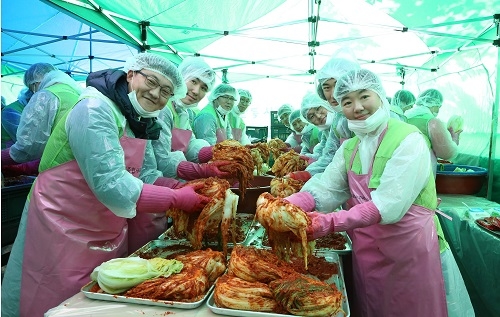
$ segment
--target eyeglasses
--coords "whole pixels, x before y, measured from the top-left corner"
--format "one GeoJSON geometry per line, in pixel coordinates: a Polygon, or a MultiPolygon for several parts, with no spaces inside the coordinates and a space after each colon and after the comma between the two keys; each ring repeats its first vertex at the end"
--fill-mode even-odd
{"type": "Polygon", "coordinates": [[[251,102],[252,101],[248,98],[242,97],[240,99],[240,104],[242,104],[249,105],[251,102]]]}
{"type": "Polygon", "coordinates": [[[171,87],[167,86],[161,86],[155,78],[140,71],[135,72],[140,74],[146,78],[145,82],[147,86],[153,89],[160,87],[160,94],[162,98],[167,99],[174,95],[173,93],[173,89],[171,87]]]}
{"type": "Polygon", "coordinates": [[[220,98],[222,98],[227,101],[230,100],[228,101],[233,101],[233,102],[237,100],[230,96],[220,96],[220,98]]]}

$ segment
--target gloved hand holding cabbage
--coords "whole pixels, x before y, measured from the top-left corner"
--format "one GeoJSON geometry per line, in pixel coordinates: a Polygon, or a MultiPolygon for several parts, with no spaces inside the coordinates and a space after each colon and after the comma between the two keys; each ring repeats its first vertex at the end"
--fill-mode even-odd
{"type": "Polygon", "coordinates": [[[94,269],[90,276],[92,280],[97,282],[102,290],[110,294],[117,294],[122,293],[131,288],[149,279],[160,277],[167,277],[181,271],[183,267],[183,263],[177,260],[169,260],[161,258],[144,259],[139,257],[130,257],[128,258],[118,258],[107,261],[94,269]]]}
{"type": "Polygon", "coordinates": [[[447,129],[452,133],[461,133],[463,130],[464,121],[462,117],[457,115],[452,115],[448,121],[447,125],[447,129]]]}
{"type": "Polygon", "coordinates": [[[462,117],[457,115],[453,115],[448,121],[447,126],[447,128],[451,135],[453,141],[458,145],[459,143],[459,138],[460,134],[463,130],[464,121],[462,117]]]}

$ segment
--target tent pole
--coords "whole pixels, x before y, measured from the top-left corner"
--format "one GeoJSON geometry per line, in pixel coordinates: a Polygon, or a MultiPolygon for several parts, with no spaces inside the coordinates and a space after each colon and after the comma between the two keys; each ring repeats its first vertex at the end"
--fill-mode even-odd
{"type": "Polygon", "coordinates": [[[498,123],[498,114],[500,106],[500,18],[500,14],[495,14],[495,21],[497,32],[497,38],[493,43],[497,49],[497,65],[495,95],[495,101],[492,108],[492,121],[491,126],[490,149],[488,167],[489,174],[488,181],[487,199],[492,201],[493,195],[494,161],[496,150],[496,146],[498,123]]]}
{"type": "MultiPolygon", "coordinates": [[[[93,45],[92,38],[92,34],[90,34],[89,39],[90,39],[89,44],[89,73],[93,72],[93,58],[92,49],[93,45]]],[[[90,29],[91,30],[92,30],[91,26],[90,29]]]]}

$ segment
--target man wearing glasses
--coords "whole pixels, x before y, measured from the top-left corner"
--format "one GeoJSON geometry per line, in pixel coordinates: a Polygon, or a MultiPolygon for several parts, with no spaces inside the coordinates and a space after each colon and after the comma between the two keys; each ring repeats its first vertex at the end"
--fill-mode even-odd
{"type": "Polygon", "coordinates": [[[209,102],[207,106],[205,106],[195,118],[193,124],[193,130],[197,138],[206,140],[210,145],[214,145],[227,139],[233,139],[231,128],[229,124],[228,115],[234,106],[234,105],[239,103],[240,96],[237,90],[233,87],[227,84],[221,84],[216,87],[209,97],[209,102]]]}
{"type": "Polygon", "coordinates": [[[126,256],[135,250],[133,246],[142,245],[157,237],[166,230],[165,210],[176,208],[189,212],[200,212],[210,199],[197,194],[194,187],[189,185],[184,186],[178,181],[163,177],[157,166],[150,140],[158,139],[161,127],[157,119],[159,111],[164,108],[170,97],[177,98],[187,95],[185,84],[175,65],[163,57],[152,53],[140,53],[130,59],[124,66],[124,70],[108,69],[89,74],[86,89],[80,94],[78,102],[72,107],[55,127],[49,138],[40,162],[40,172],[30,192],[2,284],[2,313],[11,316],[41,316],[48,310],[79,291],[95,267],[110,259],[126,256]]]}

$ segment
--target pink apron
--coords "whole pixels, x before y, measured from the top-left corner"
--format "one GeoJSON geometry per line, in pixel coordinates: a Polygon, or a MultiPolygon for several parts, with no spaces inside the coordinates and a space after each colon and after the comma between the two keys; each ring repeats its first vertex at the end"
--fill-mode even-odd
{"type": "MultiPolygon", "coordinates": [[[[382,317],[401,316],[409,317],[414,316],[426,316],[443,317],[447,316],[447,308],[443,276],[441,266],[438,238],[433,220],[434,211],[413,204],[408,211],[399,222],[387,225],[376,224],[363,228],[359,228],[347,231],[352,240],[353,253],[353,267],[355,286],[355,291],[362,315],[366,317],[378,316],[382,317]]],[[[358,148],[357,146],[351,158],[348,174],[348,181],[352,197],[348,202],[350,206],[370,201],[371,197],[368,183],[372,173],[372,165],[367,175],[356,175],[352,170],[352,164],[358,148]]]]}
{"type": "MultiPolygon", "coordinates": [[[[165,212],[159,213],[136,213],[135,218],[127,219],[129,232],[128,233],[128,254],[131,254],[143,246],[149,241],[158,239],[159,236],[167,230],[167,221],[165,212]]],[[[128,170],[131,163],[138,167],[129,171],[133,176],[138,177],[142,167],[145,151],[147,141],[142,139],[122,137],[120,141],[124,149],[128,147],[129,151],[125,151],[125,161],[128,170]],[[124,143],[127,142],[128,146],[124,143]]]]}
{"type": "Polygon", "coordinates": [[[237,141],[241,141],[242,133],[242,129],[236,128],[232,128],[233,139],[237,141]]]}
{"type": "Polygon", "coordinates": [[[181,151],[184,153],[186,153],[188,149],[189,143],[192,135],[192,131],[183,129],[175,128],[172,129],[171,150],[174,151],[181,151]]]}
{"type": "Polygon", "coordinates": [[[293,131],[293,136],[295,141],[296,141],[298,145],[294,147],[293,148],[293,149],[295,152],[300,154],[302,149],[301,143],[302,145],[302,135],[297,134],[294,132],[293,131]]]}
{"type": "MultiPolygon", "coordinates": [[[[95,267],[109,259],[127,256],[128,230],[126,218],[118,217],[98,201],[83,176],[77,162],[74,160],[40,173],[32,188],[32,193],[28,211],[22,275],[20,307],[21,316],[42,316],[49,309],[58,305],[64,300],[78,292],[83,285],[90,281],[90,274],[95,267]]],[[[124,148],[127,170],[138,172],[144,156],[129,162],[130,158],[139,156],[130,152],[132,144],[125,137],[120,140],[124,148]]],[[[145,140],[133,139],[141,142],[143,153],[145,140]]]]}
{"type": "Polygon", "coordinates": [[[300,135],[294,132],[293,135],[296,142],[300,145],[302,142],[302,135],[300,135]]]}
{"type": "Polygon", "coordinates": [[[227,139],[227,134],[225,129],[223,128],[217,128],[216,131],[216,143],[219,143],[227,139]]]}

